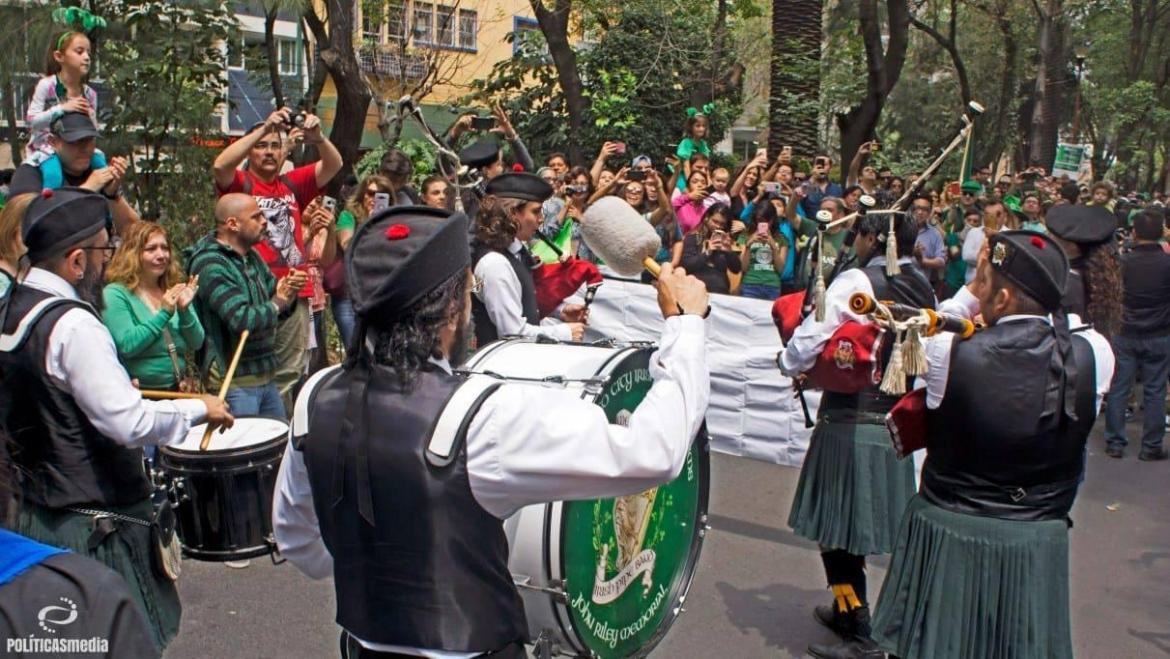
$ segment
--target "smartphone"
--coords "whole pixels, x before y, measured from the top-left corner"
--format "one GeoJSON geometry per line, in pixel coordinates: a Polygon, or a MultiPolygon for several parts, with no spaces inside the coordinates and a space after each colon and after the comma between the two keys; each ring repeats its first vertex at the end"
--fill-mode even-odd
{"type": "Polygon", "coordinates": [[[490,116],[484,117],[478,116],[472,117],[472,129],[479,131],[484,131],[494,129],[497,124],[497,118],[490,116]]]}
{"type": "Polygon", "coordinates": [[[627,145],[623,142],[614,142],[615,149],[616,154],[622,154],[626,153],[627,145]]]}
{"type": "Polygon", "coordinates": [[[325,195],[322,199],[322,206],[331,213],[336,212],[337,202],[335,198],[325,195]]]}
{"type": "Polygon", "coordinates": [[[780,190],[780,183],[772,181],[770,182],[763,182],[763,189],[766,194],[774,194],[780,190]]]}
{"type": "Polygon", "coordinates": [[[820,168],[827,168],[827,163],[825,159],[817,157],[814,161],[814,166],[820,168]]]}
{"type": "Polygon", "coordinates": [[[636,169],[637,170],[632,170],[627,173],[626,177],[628,181],[644,181],[646,178],[646,173],[644,170],[636,169]]]}
{"type": "Polygon", "coordinates": [[[757,234],[761,236],[767,236],[769,233],[769,224],[766,222],[761,222],[757,224],[757,234]]]}
{"type": "Polygon", "coordinates": [[[377,213],[387,209],[390,207],[390,197],[388,193],[381,193],[381,192],[374,195],[373,209],[372,212],[377,213]]]}
{"type": "Polygon", "coordinates": [[[756,157],[762,157],[760,156],[766,157],[767,155],[767,149],[763,147],[762,148],[758,148],[756,152],[756,157]]]}
{"type": "Polygon", "coordinates": [[[881,141],[872,141],[870,152],[875,153],[881,151],[882,145],[881,141]]]}
{"type": "Polygon", "coordinates": [[[727,236],[726,232],[722,230],[716,230],[712,232],[711,237],[712,240],[721,240],[727,236]]]}

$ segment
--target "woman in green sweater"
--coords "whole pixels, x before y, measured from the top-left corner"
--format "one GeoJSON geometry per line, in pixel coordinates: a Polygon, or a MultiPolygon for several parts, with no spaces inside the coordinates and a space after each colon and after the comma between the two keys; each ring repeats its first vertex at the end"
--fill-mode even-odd
{"type": "Polygon", "coordinates": [[[205,333],[191,303],[198,289],[198,277],[185,283],[181,281],[182,273],[172,256],[165,230],[158,224],[137,221],[126,233],[107,270],[107,285],[103,292],[103,320],[112,335],[121,360],[132,378],[136,378],[143,389],[180,390],[187,370],[186,355],[202,347],[205,333]]]}

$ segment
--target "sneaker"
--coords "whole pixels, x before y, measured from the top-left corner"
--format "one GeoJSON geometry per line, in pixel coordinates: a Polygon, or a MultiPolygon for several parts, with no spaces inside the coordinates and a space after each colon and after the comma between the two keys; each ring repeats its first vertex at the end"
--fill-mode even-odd
{"type": "Polygon", "coordinates": [[[1111,445],[1106,447],[1105,454],[1109,457],[1118,459],[1122,458],[1124,454],[1124,449],[1120,446],[1115,446],[1111,445]]]}
{"type": "Polygon", "coordinates": [[[241,560],[235,560],[225,561],[224,564],[226,566],[233,569],[244,569],[250,566],[250,560],[246,559],[241,560]]]}
{"type": "Polygon", "coordinates": [[[1144,452],[1140,454],[1138,459],[1144,461],[1162,461],[1170,458],[1170,452],[1165,448],[1161,448],[1156,451],[1150,452],[1144,452]]]}

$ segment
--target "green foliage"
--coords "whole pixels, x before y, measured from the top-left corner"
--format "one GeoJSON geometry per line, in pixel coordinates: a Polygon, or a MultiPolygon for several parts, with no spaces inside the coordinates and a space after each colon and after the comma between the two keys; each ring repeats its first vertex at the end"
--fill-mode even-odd
{"type": "MultiPolygon", "coordinates": [[[[631,154],[646,153],[661,162],[668,145],[679,142],[692,91],[724,77],[735,62],[730,37],[727,48],[729,53],[719,61],[712,62],[716,16],[714,4],[690,0],[633,0],[616,8],[608,5],[603,14],[585,16],[591,41],[576,46],[577,65],[588,102],[581,142],[587,154],[595,152],[605,140],[625,140],[631,154]]],[[[540,160],[552,152],[565,150],[568,142],[566,104],[542,35],[537,30],[521,34],[516,57],[497,64],[486,80],[475,82],[470,100],[501,99],[534,157],[540,160]]],[[[718,142],[742,109],[739,89],[730,89],[716,97],[708,142],[718,142]]],[[[738,20],[734,12],[759,11],[758,5],[745,1],[732,4],[732,21],[738,20]]]]}
{"type": "MultiPolygon", "coordinates": [[[[426,140],[400,140],[394,146],[405,154],[410,160],[413,166],[413,177],[416,185],[429,176],[438,172],[438,165],[433,146],[426,140]]],[[[366,153],[354,167],[354,174],[359,180],[377,172],[382,158],[392,145],[383,142],[366,153]]]]}
{"type": "Polygon", "coordinates": [[[167,227],[173,242],[182,247],[210,228],[215,196],[210,171],[217,150],[200,145],[203,140],[220,136],[217,111],[225,100],[222,79],[225,64],[219,47],[223,40],[238,38],[231,6],[227,1],[175,3],[158,0],[115,0],[100,7],[110,25],[100,45],[101,69],[106,87],[115,100],[98,109],[105,126],[101,147],[110,155],[134,155],[124,186],[145,219],[158,219],[167,227]]]}

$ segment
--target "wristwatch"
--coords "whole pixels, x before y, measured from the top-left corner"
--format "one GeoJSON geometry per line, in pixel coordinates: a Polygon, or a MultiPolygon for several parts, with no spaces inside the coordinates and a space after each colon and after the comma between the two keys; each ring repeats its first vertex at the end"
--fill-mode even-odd
{"type": "Polygon", "coordinates": [[[712,308],[709,304],[702,314],[694,312],[688,312],[682,307],[680,303],[676,302],[676,307],[678,312],[679,313],[675,315],[697,315],[704,319],[708,318],[711,312],[712,308]]]}
{"type": "Polygon", "coordinates": [[[108,194],[103,187],[100,192],[105,198],[111,201],[114,201],[120,198],[121,194],[120,195],[120,190],[116,190],[113,194],[108,194]]]}

